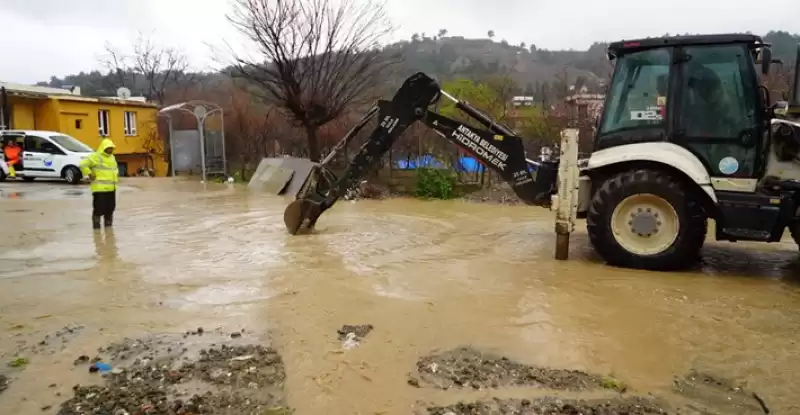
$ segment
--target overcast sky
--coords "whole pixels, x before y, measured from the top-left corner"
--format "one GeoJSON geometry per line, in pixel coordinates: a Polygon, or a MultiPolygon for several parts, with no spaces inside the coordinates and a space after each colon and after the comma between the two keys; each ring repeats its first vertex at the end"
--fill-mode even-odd
{"type": "MultiPolygon", "coordinates": [[[[388,14],[396,27],[395,38],[408,38],[415,32],[434,34],[440,29],[448,29],[448,34],[470,37],[485,37],[488,30],[494,30],[498,39],[505,39],[514,44],[524,42],[551,49],[566,48],[585,49],[594,41],[661,35],[665,33],[706,33],[751,31],[760,35],[773,28],[800,34],[800,0],[648,0],[386,0],[388,14]]],[[[235,42],[237,36],[224,17],[230,9],[230,0],[0,0],[0,19],[3,23],[0,62],[0,81],[31,83],[99,67],[98,58],[103,52],[106,41],[122,46],[129,45],[138,31],[150,34],[162,44],[178,47],[186,53],[195,69],[212,69],[217,66],[207,44],[219,44],[224,40],[235,42]]]]}

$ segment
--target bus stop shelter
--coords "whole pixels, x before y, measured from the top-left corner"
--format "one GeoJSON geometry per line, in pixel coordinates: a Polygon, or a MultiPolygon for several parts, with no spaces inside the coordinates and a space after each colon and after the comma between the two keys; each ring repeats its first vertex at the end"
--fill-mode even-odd
{"type": "Polygon", "coordinates": [[[224,122],[224,116],[222,108],[218,105],[206,101],[194,100],[163,107],[158,114],[167,118],[168,122],[171,173],[174,177],[177,172],[188,172],[200,169],[204,182],[208,175],[225,174],[227,167],[225,151],[224,122]]]}

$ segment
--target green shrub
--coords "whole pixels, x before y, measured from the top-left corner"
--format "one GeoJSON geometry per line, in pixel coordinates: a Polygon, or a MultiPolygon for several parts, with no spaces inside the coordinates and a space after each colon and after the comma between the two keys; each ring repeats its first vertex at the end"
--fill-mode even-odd
{"type": "Polygon", "coordinates": [[[441,169],[421,168],[416,170],[416,179],[415,196],[424,198],[447,199],[454,197],[457,178],[456,174],[452,170],[441,169]]]}

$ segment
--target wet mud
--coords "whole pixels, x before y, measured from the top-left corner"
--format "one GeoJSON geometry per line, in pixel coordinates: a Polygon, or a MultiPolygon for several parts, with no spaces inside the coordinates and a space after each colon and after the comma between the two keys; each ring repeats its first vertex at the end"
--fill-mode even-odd
{"type": "Polygon", "coordinates": [[[680,273],[650,273],[606,267],[593,252],[581,221],[571,241],[570,261],[552,261],[553,215],[546,210],[520,206],[392,198],[340,203],[320,218],[315,233],[301,237],[287,236],[281,220],[286,201],[239,187],[174,180],[130,180],[129,191],[120,193],[114,231],[91,232],[91,198],[58,183],[0,183],[0,357],[0,412],[18,415],[69,413],[131,415],[140,413],[323,414],[513,414],[536,413],[597,414],[654,413],[720,415],[800,412],[794,396],[800,377],[795,330],[800,324],[800,261],[796,244],[788,238],[777,244],[725,244],[707,240],[698,269],[680,273]]]}

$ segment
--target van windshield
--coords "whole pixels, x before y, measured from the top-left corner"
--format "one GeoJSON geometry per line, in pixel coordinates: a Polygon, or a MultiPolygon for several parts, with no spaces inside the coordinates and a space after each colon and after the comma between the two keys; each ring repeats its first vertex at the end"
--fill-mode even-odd
{"type": "Polygon", "coordinates": [[[48,137],[52,140],[61,146],[65,149],[72,152],[87,153],[93,152],[93,149],[92,149],[83,143],[69,136],[63,135],[55,135],[48,137]]]}

